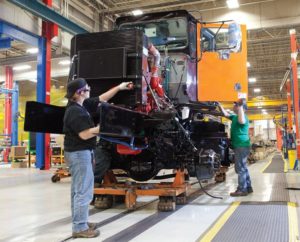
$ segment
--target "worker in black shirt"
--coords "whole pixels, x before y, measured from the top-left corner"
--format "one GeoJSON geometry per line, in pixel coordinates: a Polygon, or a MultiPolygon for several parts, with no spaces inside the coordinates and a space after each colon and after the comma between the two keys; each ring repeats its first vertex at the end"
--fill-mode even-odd
{"type": "Polygon", "coordinates": [[[89,205],[93,197],[94,177],[92,164],[93,160],[93,150],[96,145],[96,137],[100,131],[99,125],[95,126],[94,122],[86,107],[89,107],[97,105],[102,101],[107,101],[115,95],[120,90],[129,90],[129,83],[124,82],[96,98],[90,98],[90,88],[84,79],[78,78],[68,83],[66,96],[69,100],[64,117],[64,125],[63,130],[65,134],[64,146],[65,154],[65,159],[69,166],[72,177],[71,192],[72,229],[74,238],[89,238],[96,237],[101,233],[96,229],[96,224],[88,223],[89,205]]]}

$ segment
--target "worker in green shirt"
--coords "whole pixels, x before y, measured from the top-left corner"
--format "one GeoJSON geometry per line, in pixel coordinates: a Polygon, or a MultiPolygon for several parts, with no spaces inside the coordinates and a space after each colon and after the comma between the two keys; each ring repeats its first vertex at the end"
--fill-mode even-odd
{"type": "Polygon", "coordinates": [[[232,146],[234,150],[235,170],[238,175],[238,186],[235,192],[230,193],[230,196],[245,196],[253,192],[252,186],[251,185],[251,181],[249,173],[247,166],[247,158],[250,152],[249,124],[249,120],[245,113],[245,111],[247,108],[245,99],[240,99],[236,102],[234,102],[233,110],[235,114],[230,114],[219,104],[221,110],[225,117],[229,118],[232,122],[231,127],[231,140],[232,146]]]}

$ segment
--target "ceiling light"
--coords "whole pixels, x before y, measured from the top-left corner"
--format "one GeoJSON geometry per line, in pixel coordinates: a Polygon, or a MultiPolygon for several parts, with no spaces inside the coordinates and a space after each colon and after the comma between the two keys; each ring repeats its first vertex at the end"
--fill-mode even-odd
{"type": "Polygon", "coordinates": [[[229,9],[239,8],[239,4],[238,0],[227,0],[226,2],[229,9]]]}
{"type": "Polygon", "coordinates": [[[250,62],[247,62],[247,67],[251,67],[251,66],[250,62]]]}
{"type": "Polygon", "coordinates": [[[256,78],[249,78],[249,83],[255,83],[256,82],[256,78]]]}
{"type": "Polygon", "coordinates": [[[263,107],[260,106],[256,108],[260,109],[263,107]]]}
{"type": "Polygon", "coordinates": [[[30,48],[25,51],[30,54],[34,54],[38,53],[38,48],[30,48]]]}
{"type": "Polygon", "coordinates": [[[257,93],[258,93],[262,90],[259,88],[254,88],[254,92],[257,93]]]}
{"type": "Polygon", "coordinates": [[[132,13],[134,16],[142,15],[143,13],[143,11],[141,10],[136,9],[138,10],[133,10],[132,13]]]}
{"type": "Polygon", "coordinates": [[[13,70],[18,71],[31,69],[31,66],[29,65],[18,65],[20,66],[15,66],[14,65],[13,70]]]}
{"type": "Polygon", "coordinates": [[[70,65],[71,61],[69,60],[62,60],[61,62],[60,60],[58,64],[63,65],[70,65]]]}
{"type": "Polygon", "coordinates": [[[266,110],[264,109],[260,110],[263,112],[266,112],[266,110]]]}

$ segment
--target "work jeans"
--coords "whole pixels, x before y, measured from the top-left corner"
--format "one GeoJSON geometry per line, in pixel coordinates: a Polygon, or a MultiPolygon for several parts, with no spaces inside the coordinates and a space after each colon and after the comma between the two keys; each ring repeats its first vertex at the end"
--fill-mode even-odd
{"type": "Polygon", "coordinates": [[[71,201],[72,223],[72,228],[73,232],[78,232],[86,230],[89,228],[87,223],[89,214],[89,205],[92,200],[93,196],[94,180],[94,176],[92,163],[93,155],[90,150],[80,150],[82,151],[69,152],[65,152],[65,159],[70,169],[71,174],[72,178],[71,189],[71,201]]]}
{"type": "Polygon", "coordinates": [[[247,192],[247,188],[250,187],[251,187],[251,181],[249,173],[247,166],[247,158],[250,152],[250,147],[239,147],[234,149],[235,159],[235,171],[238,175],[238,186],[237,190],[244,192],[247,192]]]}

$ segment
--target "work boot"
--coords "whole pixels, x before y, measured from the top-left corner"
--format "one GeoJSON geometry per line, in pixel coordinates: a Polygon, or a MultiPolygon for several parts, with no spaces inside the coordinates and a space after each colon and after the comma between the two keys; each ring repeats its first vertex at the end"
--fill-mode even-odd
{"type": "Polygon", "coordinates": [[[97,223],[92,223],[88,222],[87,224],[88,224],[89,229],[95,230],[97,225],[97,223]]]}
{"type": "Polygon", "coordinates": [[[247,196],[248,194],[248,192],[243,192],[239,190],[235,190],[237,191],[230,193],[230,196],[234,197],[243,196],[247,196]]]}
{"type": "Polygon", "coordinates": [[[89,229],[83,231],[77,232],[73,232],[72,235],[73,238],[92,238],[96,237],[100,235],[100,232],[98,230],[94,230],[89,228],[89,229]]]}
{"type": "Polygon", "coordinates": [[[248,193],[253,193],[253,188],[252,187],[248,187],[247,190],[248,193]]]}

